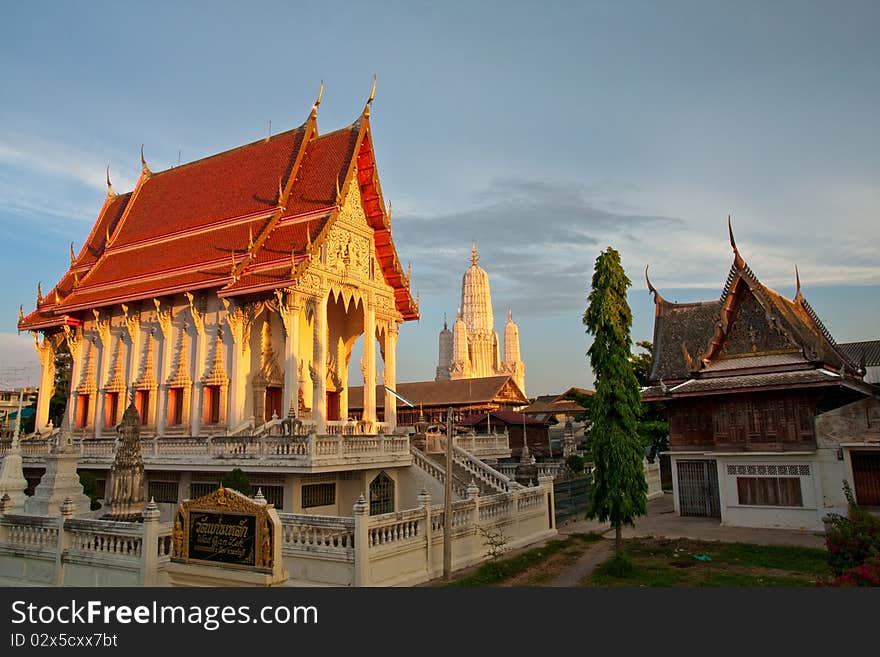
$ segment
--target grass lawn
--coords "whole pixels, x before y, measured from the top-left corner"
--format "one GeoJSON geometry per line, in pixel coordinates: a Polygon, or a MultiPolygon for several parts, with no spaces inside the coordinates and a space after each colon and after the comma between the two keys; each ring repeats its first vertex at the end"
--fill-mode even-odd
{"type": "Polygon", "coordinates": [[[483,564],[473,573],[460,579],[450,582],[445,586],[462,587],[480,587],[501,585],[538,586],[551,579],[562,570],[576,561],[583,553],[589,544],[602,539],[600,534],[574,534],[564,539],[550,541],[545,545],[514,556],[483,564]]]}
{"type": "Polygon", "coordinates": [[[624,541],[623,558],[614,557],[599,566],[580,582],[582,586],[638,587],[642,586],[667,587],[733,586],[737,587],[814,586],[817,581],[830,577],[826,550],[812,548],[698,541],[685,539],[635,538],[624,541]],[[699,560],[695,556],[708,556],[710,560],[699,560]]]}

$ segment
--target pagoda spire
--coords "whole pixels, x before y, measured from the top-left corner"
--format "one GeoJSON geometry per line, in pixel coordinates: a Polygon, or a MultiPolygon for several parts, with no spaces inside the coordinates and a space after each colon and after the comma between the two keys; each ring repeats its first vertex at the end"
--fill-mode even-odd
{"type": "Polygon", "coordinates": [[[477,249],[475,239],[472,242],[472,250],[471,255],[472,261],[472,265],[476,267],[479,257],[477,249]]]}

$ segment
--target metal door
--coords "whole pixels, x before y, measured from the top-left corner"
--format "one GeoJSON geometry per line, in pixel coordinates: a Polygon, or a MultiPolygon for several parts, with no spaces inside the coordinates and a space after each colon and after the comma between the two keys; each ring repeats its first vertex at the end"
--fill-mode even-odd
{"type": "Polygon", "coordinates": [[[680,515],[685,516],[710,517],[720,517],[720,500],[716,461],[712,460],[677,460],[678,491],[680,515]]]}

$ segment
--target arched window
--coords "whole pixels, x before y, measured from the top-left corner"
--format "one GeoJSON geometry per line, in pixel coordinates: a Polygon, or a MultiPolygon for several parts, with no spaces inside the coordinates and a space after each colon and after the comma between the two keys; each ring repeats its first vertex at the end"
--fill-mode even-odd
{"type": "Polygon", "coordinates": [[[393,512],[394,510],[394,481],[383,471],[374,478],[369,487],[370,505],[370,515],[376,515],[393,512]]]}

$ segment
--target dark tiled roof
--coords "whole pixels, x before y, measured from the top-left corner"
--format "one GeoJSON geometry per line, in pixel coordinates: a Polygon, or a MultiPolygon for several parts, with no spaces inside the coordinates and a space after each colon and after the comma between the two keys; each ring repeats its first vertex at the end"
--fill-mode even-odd
{"type": "Polygon", "coordinates": [[[747,388],[776,387],[786,387],[813,384],[838,385],[848,380],[836,373],[821,369],[811,369],[789,372],[775,372],[738,376],[689,379],[676,385],[666,386],[666,392],[659,386],[652,386],[642,390],[642,400],[659,401],[683,394],[720,392],[747,388]]]}
{"type": "MultiPolygon", "coordinates": [[[[542,425],[547,424],[542,421],[521,413],[510,411],[495,411],[490,414],[493,420],[509,425],[521,425],[525,424],[538,425],[542,425]]],[[[484,413],[470,415],[462,420],[459,424],[465,426],[470,426],[477,425],[487,420],[487,414],[484,413]]]]}
{"type": "MultiPolygon", "coordinates": [[[[397,384],[395,391],[418,407],[420,405],[431,407],[447,405],[456,405],[492,402],[497,399],[503,387],[509,383],[515,388],[512,378],[508,376],[494,376],[496,377],[404,383],[397,384]]],[[[363,386],[348,388],[349,409],[363,409],[363,386]]],[[[384,397],[384,388],[380,384],[376,388],[377,405],[381,405],[381,401],[384,397]]],[[[519,391],[519,401],[524,404],[529,400],[519,391]]]]}
{"type": "Polygon", "coordinates": [[[721,301],[683,304],[674,304],[658,298],[656,307],[653,358],[650,379],[654,381],[673,381],[687,378],[689,373],[682,346],[687,350],[691,357],[696,358],[707,348],[720,318],[721,301]]]}
{"type": "Polygon", "coordinates": [[[846,343],[838,343],[838,347],[854,364],[861,364],[863,358],[867,367],[873,367],[880,366],[880,340],[863,341],[846,343]]]}

